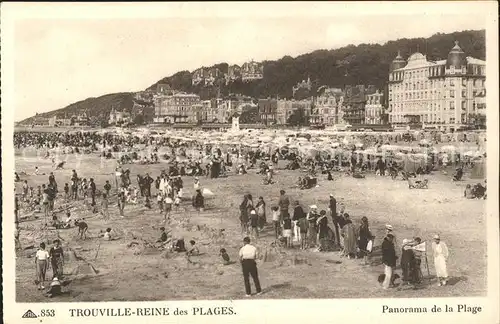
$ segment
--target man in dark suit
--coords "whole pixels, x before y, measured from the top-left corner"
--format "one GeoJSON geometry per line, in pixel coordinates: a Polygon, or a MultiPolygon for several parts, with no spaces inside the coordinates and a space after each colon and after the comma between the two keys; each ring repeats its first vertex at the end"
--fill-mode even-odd
{"type": "Polygon", "coordinates": [[[385,267],[385,278],[382,284],[383,289],[387,289],[393,285],[393,271],[396,266],[396,262],[397,258],[393,241],[394,237],[392,234],[387,234],[382,244],[382,262],[385,267]]]}

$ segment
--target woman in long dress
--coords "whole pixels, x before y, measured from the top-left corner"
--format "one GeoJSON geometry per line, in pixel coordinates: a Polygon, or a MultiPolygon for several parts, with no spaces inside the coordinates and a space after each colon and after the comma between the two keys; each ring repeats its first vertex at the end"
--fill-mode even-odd
{"type": "Polygon", "coordinates": [[[434,258],[434,262],[436,273],[437,278],[438,276],[438,286],[447,285],[448,275],[446,262],[449,256],[449,252],[446,244],[440,240],[439,235],[434,235],[434,242],[432,243],[432,247],[434,258]]]}
{"type": "Polygon", "coordinates": [[[342,235],[344,239],[344,249],[343,254],[349,258],[350,259],[351,257],[355,257],[356,251],[356,238],[357,240],[356,230],[355,226],[349,218],[349,215],[346,213],[344,216],[346,224],[342,227],[342,235]]]}
{"type": "Polygon", "coordinates": [[[311,205],[313,206],[310,206],[311,211],[307,214],[306,218],[308,222],[308,229],[307,236],[308,242],[307,246],[310,247],[315,247],[317,242],[317,226],[316,222],[319,217],[317,213],[317,208],[315,205],[311,205]]]}
{"type": "Polygon", "coordinates": [[[372,236],[370,231],[367,217],[362,217],[361,222],[361,224],[358,230],[358,245],[360,252],[360,253],[363,257],[364,263],[368,265],[368,243],[371,239],[372,236]]]}
{"type": "Polygon", "coordinates": [[[328,225],[328,221],[325,209],[320,212],[320,216],[317,220],[318,232],[318,236],[320,247],[320,251],[326,251],[327,246],[326,241],[328,238],[328,229],[329,229],[328,225]]]}

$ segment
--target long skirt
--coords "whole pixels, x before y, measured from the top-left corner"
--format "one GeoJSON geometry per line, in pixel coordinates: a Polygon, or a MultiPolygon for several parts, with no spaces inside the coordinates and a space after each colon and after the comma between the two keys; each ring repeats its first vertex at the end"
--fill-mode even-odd
{"type": "Polygon", "coordinates": [[[317,242],[317,234],[316,230],[314,226],[310,226],[308,230],[308,242],[309,246],[315,246],[317,242]]]}
{"type": "Polygon", "coordinates": [[[447,278],[448,276],[446,261],[444,257],[442,256],[436,256],[434,259],[434,263],[436,272],[436,276],[440,278],[447,278]]]}

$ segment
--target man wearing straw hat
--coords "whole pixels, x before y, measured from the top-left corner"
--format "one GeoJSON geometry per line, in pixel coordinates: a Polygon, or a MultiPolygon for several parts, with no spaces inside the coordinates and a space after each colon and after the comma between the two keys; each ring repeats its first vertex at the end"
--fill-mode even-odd
{"type": "Polygon", "coordinates": [[[384,272],[385,276],[384,280],[382,284],[383,289],[387,289],[391,286],[392,282],[393,274],[393,270],[396,266],[396,262],[397,258],[393,241],[394,237],[392,234],[387,234],[382,244],[382,262],[384,265],[384,272]]]}

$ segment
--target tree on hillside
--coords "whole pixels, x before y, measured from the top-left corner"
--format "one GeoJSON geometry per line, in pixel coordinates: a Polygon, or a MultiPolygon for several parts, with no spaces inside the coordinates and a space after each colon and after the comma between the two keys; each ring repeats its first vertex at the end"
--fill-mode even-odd
{"type": "MultiPolygon", "coordinates": [[[[467,55],[481,59],[485,59],[485,30],[471,30],[446,34],[436,34],[428,38],[400,39],[382,44],[369,44],[351,45],[332,50],[320,50],[298,56],[294,58],[287,55],[277,61],[264,61],[264,79],[247,83],[239,81],[228,84],[222,84],[220,90],[221,94],[232,93],[238,93],[256,98],[278,97],[283,98],[292,98],[292,87],[309,75],[312,80],[317,80],[319,86],[324,85],[343,88],[347,84],[373,84],[381,90],[386,83],[388,76],[389,66],[399,50],[405,59],[418,50],[432,60],[445,59],[453,46],[455,40],[459,41],[461,47],[467,55]]],[[[174,89],[190,92],[203,92],[203,97],[215,95],[199,88],[192,87],[191,76],[187,70],[161,80],[162,83],[169,83],[174,89]]]]}
{"type": "Polygon", "coordinates": [[[242,112],[240,116],[239,122],[242,124],[254,124],[259,122],[259,120],[258,107],[251,107],[251,108],[242,112]]]}
{"type": "Polygon", "coordinates": [[[288,117],[287,122],[287,124],[293,126],[305,126],[309,125],[309,119],[306,113],[304,108],[299,108],[292,112],[292,114],[288,117]]]}
{"type": "Polygon", "coordinates": [[[136,125],[143,125],[145,123],[144,119],[144,115],[142,114],[138,114],[134,117],[133,122],[136,125]]]}

